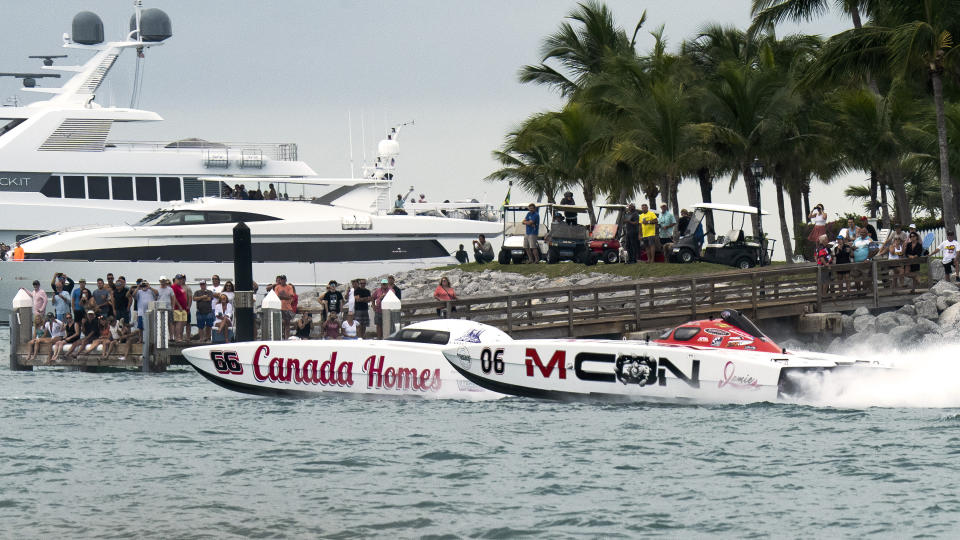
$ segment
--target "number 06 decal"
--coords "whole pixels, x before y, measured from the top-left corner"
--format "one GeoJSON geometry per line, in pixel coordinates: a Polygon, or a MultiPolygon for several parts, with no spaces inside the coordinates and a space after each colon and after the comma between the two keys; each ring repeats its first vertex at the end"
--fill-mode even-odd
{"type": "Polygon", "coordinates": [[[489,348],[484,348],[481,352],[480,361],[481,359],[481,370],[485,373],[489,374],[492,370],[496,374],[504,374],[504,364],[503,357],[504,349],[500,348],[496,349],[493,353],[489,348]]]}
{"type": "Polygon", "coordinates": [[[210,351],[210,358],[217,372],[223,374],[234,374],[239,375],[243,373],[243,366],[238,360],[238,356],[236,352],[232,351],[210,351]]]}

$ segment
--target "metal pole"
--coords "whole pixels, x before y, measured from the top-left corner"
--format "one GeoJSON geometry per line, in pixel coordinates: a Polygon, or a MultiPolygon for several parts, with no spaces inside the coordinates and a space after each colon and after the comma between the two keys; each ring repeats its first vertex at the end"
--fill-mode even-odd
{"type": "Polygon", "coordinates": [[[236,291],[234,301],[234,312],[236,320],[236,342],[253,341],[254,319],[252,283],[252,256],[251,235],[249,227],[243,222],[239,222],[233,229],[234,269],[234,274],[236,281],[236,291]]]}

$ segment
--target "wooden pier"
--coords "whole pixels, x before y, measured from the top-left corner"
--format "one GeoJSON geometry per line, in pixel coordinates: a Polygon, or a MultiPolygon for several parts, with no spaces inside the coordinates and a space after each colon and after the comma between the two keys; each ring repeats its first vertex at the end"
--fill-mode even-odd
{"type": "Polygon", "coordinates": [[[718,314],[721,310],[730,308],[739,310],[756,320],[804,315],[808,313],[850,311],[863,306],[871,309],[897,307],[909,303],[930,285],[928,276],[922,271],[910,273],[910,262],[886,260],[826,267],[811,265],[794,265],[748,270],[738,270],[702,276],[646,279],[580,287],[540,289],[531,292],[476,296],[442,304],[434,300],[405,301],[402,310],[403,324],[436,318],[438,308],[443,308],[450,317],[471,319],[498,327],[516,338],[552,338],[615,335],[664,328],[690,320],[718,314]]]}

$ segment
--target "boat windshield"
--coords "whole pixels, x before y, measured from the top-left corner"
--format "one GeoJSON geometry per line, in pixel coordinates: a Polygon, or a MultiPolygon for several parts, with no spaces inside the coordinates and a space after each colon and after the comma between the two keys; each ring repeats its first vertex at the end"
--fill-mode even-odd
{"type": "Polygon", "coordinates": [[[386,338],[387,340],[408,342],[423,343],[442,345],[448,344],[450,337],[450,333],[445,331],[432,330],[426,329],[407,328],[401,330],[386,338]]]}
{"type": "Polygon", "coordinates": [[[145,216],[139,221],[134,225],[139,226],[147,226],[152,225],[162,219],[171,212],[167,211],[161,210],[155,210],[145,216]]]}

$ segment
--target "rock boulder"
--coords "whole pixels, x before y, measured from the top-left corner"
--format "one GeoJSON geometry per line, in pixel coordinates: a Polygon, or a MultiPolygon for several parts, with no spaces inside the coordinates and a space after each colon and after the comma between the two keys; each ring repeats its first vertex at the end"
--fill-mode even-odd
{"type": "Polygon", "coordinates": [[[945,281],[939,281],[929,290],[938,296],[942,296],[951,293],[960,293],[960,287],[953,283],[945,281]]]}
{"type": "Polygon", "coordinates": [[[939,327],[944,331],[950,331],[955,329],[960,330],[960,302],[949,307],[940,314],[939,323],[939,327]]]}
{"type": "Polygon", "coordinates": [[[899,322],[896,314],[892,312],[886,312],[877,316],[875,324],[876,333],[886,334],[895,327],[899,325],[899,322]]]}
{"type": "Polygon", "coordinates": [[[918,318],[930,319],[931,320],[937,320],[939,315],[935,300],[929,299],[915,301],[915,305],[918,318]]]}
{"type": "Polygon", "coordinates": [[[854,318],[866,315],[870,315],[870,310],[865,307],[859,307],[852,313],[854,318]]]}
{"type": "Polygon", "coordinates": [[[853,322],[853,326],[856,333],[865,333],[872,334],[876,332],[876,317],[868,314],[855,317],[853,322]]]}

